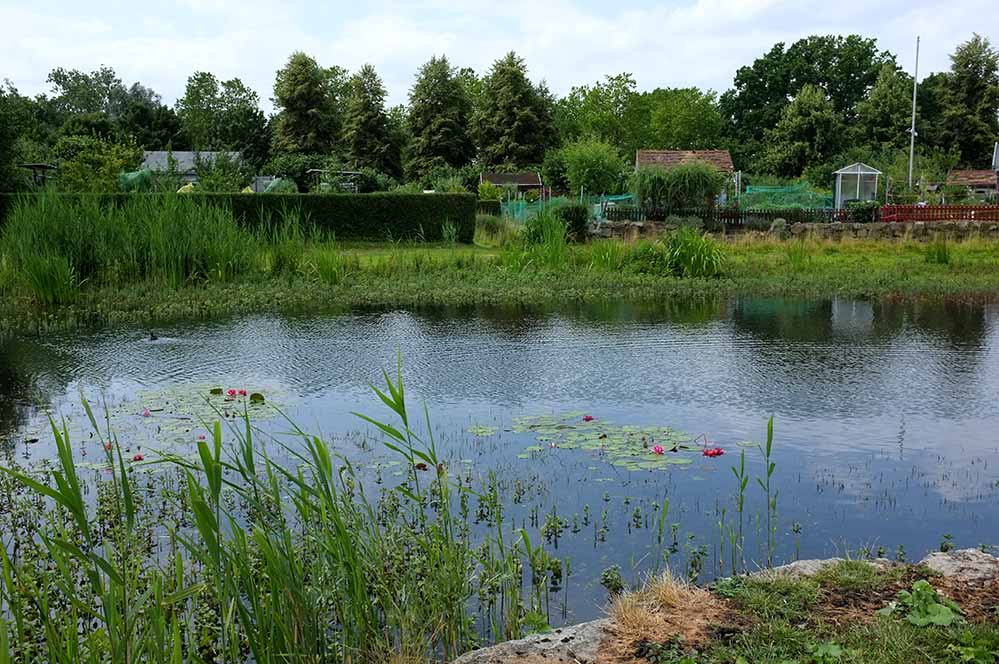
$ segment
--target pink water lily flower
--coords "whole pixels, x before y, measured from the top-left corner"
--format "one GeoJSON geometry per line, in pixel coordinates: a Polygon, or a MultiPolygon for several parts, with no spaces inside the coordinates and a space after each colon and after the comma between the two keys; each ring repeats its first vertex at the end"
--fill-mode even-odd
{"type": "Polygon", "coordinates": [[[237,393],[236,389],[234,389],[230,388],[227,392],[228,396],[232,397],[236,396],[237,393]]]}
{"type": "Polygon", "coordinates": [[[147,408],[143,410],[142,416],[145,417],[150,417],[151,414],[149,409],[147,408]]]}
{"type": "Polygon", "coordinates": [[[134,462],[140,462],[144,460],[144,455],[140,454],[135,454],[132,458],[133,463],[134,462]]]}
{"type": "Polygon", "coordinates": [[[594,417],[590,415],[586,415],[581,419],[585,422],[589,422],[594,420],[594,417]]]}
{"type": "Polygon", "coordinates": [[[724,455],[724,450],[718,446],[714,448],[707,448],[703,450],[702,455],[708,457],[715,457],[724,455]]]}
{"type": "Polygon", "coordinates": [[[205,434],[199,434],[197,438],[198,438],[199,441],[203,441],[207,439],[206,438],[205,434]]]}
{"type": "Polygon", "coordinates": [[[247,390],[245,389],[239,389],[237,393],[241,396],[247,396],[247,390]]]}
{"type": "Polygon", "coordinates": [[[663,446],[656,444],[652,449],[653,452],[657,455],[663,455],[665,451],[664,447],[663,446]]]}

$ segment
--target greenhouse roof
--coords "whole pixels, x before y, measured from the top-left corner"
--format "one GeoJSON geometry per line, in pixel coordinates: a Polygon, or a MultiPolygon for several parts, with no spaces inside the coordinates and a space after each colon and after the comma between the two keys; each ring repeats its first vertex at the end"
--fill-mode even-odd
{"type": "Polygon", "coordinates": [[[845,167],[834,172],[834,175],[856,174],[873,175],[880,175],[882,172],[861,162],[858,162],[845,167]]]}

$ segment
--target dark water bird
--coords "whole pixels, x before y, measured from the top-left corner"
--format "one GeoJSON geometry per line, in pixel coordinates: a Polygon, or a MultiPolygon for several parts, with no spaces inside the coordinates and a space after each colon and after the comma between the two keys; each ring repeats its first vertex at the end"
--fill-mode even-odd
{"type": "Polygon", "coordinates": [[[152,331],[150,331],[149,336],[149,341],[157,341],[158,339],[157,335],[152,331]]]}

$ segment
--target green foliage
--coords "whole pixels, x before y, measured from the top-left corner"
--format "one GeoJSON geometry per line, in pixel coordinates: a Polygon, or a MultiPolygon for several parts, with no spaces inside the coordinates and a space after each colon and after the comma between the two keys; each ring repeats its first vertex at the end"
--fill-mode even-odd
{"type": "Polygon", "coordinates": [[[478,184],[478,197],[480,201],[500,201],[502,197],[502,189],[493,183],[487,181],[483,181],[478,184]]]}
{"type": "Polygon", "coordinates": [[[791,103],[784,108],[776,125],[766,133],[767,148],[760,163],[762,169],[787,177],[799,176],[809,165],[824,162],[839,150],[844,132],[842,117],[822,89],[813,85],[806,85],[800,90],[791,103]]]}
{"type": "Polygon", "coordinates": [[[587,206],[579,203],[569,203],[555,209],[555,216],[565,225],[569,237],[576,241],[581,241],[586,239],[590,214],[587,206]]]}
{"type": "Polygon", "coordinates": [[[386,94],[384,87],[373,66],[366,64],[351,78],[347,100],[344,130],[344,138],[349,157],[356,167],[366,167],[398,177],[402,174],[400,156],[397,145],[393,142],[384,103],[386,94]]]}
{"type": "Polygon", "coordinates": [[[342,136],[343,110],[348,93],[349,83],[346,70],[335,66],[328,69],[321,68],[315,59],[301,52],[294,52],[284,67],[277,72],[274,88],[274,101],[279,110],[275,120],[273,140],[273,150],[277,153],[316,154],[327,154],[335,148],[342,136]]]}
{"type": "Polygon", "coordinates": [[[561,149],[550,149],[546,153],[540,172],[542,180],[545,186],[557,192],[568,192],[570,187],[567,175],[567,165],[564,151],[561,149]]]}
{"type": "Polygon", "coordinates": [[[724,251],[719,243],[707,233],[703,234],[692,228],[682,228],[668,236],[665,245],[667,262],[671,272],[677,276],[691,278],[703,278],[716,277],[721,273],[725,257],[724,251]]]}
{"type": "Polygon", "coordinates": [[[615,148],[608,143],[595,140],[580,140],[564,146],[561,150],[565,165],[565,172],[570,192],[574,195],[581,191],[588,195],[607,194],[618,194],[623,188],[623,171],[624,165],[615,148]]]}
{"type": "Polygon", "coordinates": [[[643,208],[680,209],[702,208],[713,205],[714,199],[721,191],[726,177],[716,168],[705,163],[693,162],[666,169],[655,167],[640,168],[632,178],[632,191],[643,208]]]}
{"type": "MultiPolygon", "coordinates": [[[[252,230],[267,231],[272,221],[278,219],[286,208],[298,208],[308,225],[324,236],[333,235],[342,240],[420,239],[434,241],[442,239],[442,226],[447,222],[457,225],[459,242],[471,242],[474,234],[476,201],[472,194],[404,194],[379,192],[368,194],[284,194],[276,193],[264,195],[200,193],[189,197],[196,203],[193,214],[202,208],[218,208],[230,214],[241,225],[252,230]]],[[[15,209],[36,209],[39,216],[48,208],[65,215],[71,227],[79,223],[72,212],[76,205],[85,211],[84,217],[102,217],[105,209],[127,208],[131,205],[147,205],[155,210],[160,205],[170,210],[177,210],[177,197],[170,194],[122,194],[102,196],[68,195],[27,196],[22,199],[8,195],[0,195],[0,211],[8,207],[7,224],[13,223],[15,209]]],[[[93,232],[84,224],[81,233],[88,234],[93,232]]]]}
{"type": "Polygon", "coordinates": [[[55,150],[61,161],[59,168],[57,184],[60,191],[73,192],[91,192],[100,193],[117,191],[119,187],[119,176],[122,171],[134,171],[141,161],[141,151],[133,144],[118,143],[94,137],[68,136],[58,140],[55,150]]]}
{"type": "Polygon", "coordinates": [[[482,163],[491,166],[502,164],[523,167],[541,162],[548,147],[554,143],[555,135],[552,115],[554,103],[547,89],[531,83],[523,60],[511,52],[493,64],[488,75],[483,79],[481,92],[478,96],[473,116],[473,133],[478,149],[479,158],[482,163]]]}
{"type": "Polygon", "coordinates": [[[421,177],[436,167],[445,166],[460,167],[470,162],[474,154],[474,146],[469,135],[469,126],[472,109],[471,100],[455,68],[451,66],[446,57],[434,57],[421,67],[409,96],[408,126],[413,138],[409,146],[407,172],[410,177],[421,177]]]}
{"type": "Polygon", "coordinates": [[[892,63],[885,62],[881,67],[874,85],[864,99],[857,104],[856,141],[868,145],[908,148],[911,114],[912,78],[892,63]]]}
{"type": "Polygon", "coordinates": [[[723,144],[722,135],[724,120],[718,108],[715,92],[703,92],[696,88],[666,88],[653,91],[644,102],[650,111],[650,137],[642,147],[660,149],[716,149],[723,144]]]}
{"type": "Polygon", "coordinates": [[[849,201],[846,206],[848,221],[855,223],[867,223],[876,221],[878,212],[881,206],[880,201],[849,201]]]}
{"type": "Polygon", "coordinates": [[[719,103],[723,116],[729,119],[728,135],[735,143],[734,157],[737,168],[745,169],[761,159],[767,142],[765,132],[779,123],[789,101],[796,98],[805,85],[817,86],[827,93],[834,112],[849,121],[853,120],[857,105],[876,81],[883,63],[894,63],[894,56],[877,48],[876,40],[855,35],[826,35],[803,38],[788,46],[779,42],[751,65],[742,67],[736,73],[733,88],[720,97],[719,103]]]}
{"type": "Polygon", "coordinates": [[[253,173],[252,168],[238,157],[226,152],[218,152],[211,158],[198,156],[195,165],[195,172],[198,178],[197,189],[203,192],[238,192],[248,185],[253,173]]]}
{"type": "Polygon", "coordinates": [[[961,609],[955,602],[939,594],[928,581],[921,579],[914,583],[911,591],[900,591],[897,600],[892,602],[886,607],[878,611],[878,615],[889,616],[904,613],[907,621],[916,627],[937,626],[950,626],[964,621],[961,609]]]}
{"type": "Polygon", "coordinates": [[[266,119],[259,107],[259,98],[256,92],[247,86],[238,78],[220,81],[211,73],[198,71],[191,75],[188,79],[184,94],[177,102],[177,113],[186,137],[196,151],[241,151],[247,162],[258,168],[267,160],[270,138],[266,119]]]}
{"type": "Polygon", "coordinates": [[[643,641],[637,644],[635,651],[635,656],[644,660],[650,664],[701,664],[709,661],[695,648],[691,648],[687,646],[682,636],[676,636],[664,642],[657,642],[643,641]]]}
{"type": "Polygon", "coordinates": [[[68,259],[63,256],[45,253],[46,254],[31,254],[21,257],[20,268],[26,279],[29,287],[36,300],[43,305],[52,306],[64,305],[74,303],[79,295],[79,281],[68,259]]]}
{"type": "Polygon", "coordinates": [[[0,87],[0,192],[12,192],[21,188],[22,180],[16,166],[17,156],[16,150],[18,138],[23,130],[21,123],[22,119],[17,109],[16,91],[0,87]]]}
{"type": "Polygon", "coordinates": [[[992,149],[999,133],[999,52],[993,47],[988,39],[976,33],[973,38],[959,46],[951,57],[952,66],[947,80],[946,93],[943,99],[943,119],[945,139],[956,143],[960,151],[962,164],[972,168],[989,168],[991,164],[992,149]]]}
{"type": "Polygon", "coordinates": [[[620,595],[625,589],[625,584],[619,566],[615,565],[603,570],[600,577],[600,583],[608,592],[612,596],[620,595]]]}
{"type": "Polygon", "coordinates": [[[962,633],[957,643],[948,644],[947,649],[959,662],[973,664],[995,664],[999,659],[999,633],[977,633],[969,631],[962,633]]]}

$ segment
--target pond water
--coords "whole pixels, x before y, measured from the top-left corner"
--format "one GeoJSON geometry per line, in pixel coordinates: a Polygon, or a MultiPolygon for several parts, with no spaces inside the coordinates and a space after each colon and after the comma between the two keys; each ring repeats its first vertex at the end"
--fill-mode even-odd
{"type": "MultiPolygon", "coordinates": [[[[604,595],[598,581],[602,570],[616,563],[631,582],[661,559],[657,538],[660,505],[669,499],[667,543],[674,545],[670,561],[682,572],[700,561],[702,581],[718,573],[719,519],[733,524],[736,481],[730,470],[745,450],[748,473],[755,478],[764,471],[760,453],[751,443],[765,440],[767,418],[773,415],[778,558],[782,561],[868,551],[917,559],[947,539],[961,547],[999,543],[999,305],[939,301],[907,303],[739,298],[663,304],[620,304],[552,309],[495,308],[357,312],[302,316],[262,315],[158,327],[152,342],[146,329],[114,329],[0,340],[0,440],[9,459],[30,466],[54,455],[42,412],[47,410],[83,427],[80,391],[113,414],[132,451],[168,446],[183,453],[193,452],[198,422],[172,418],[175,407],[204,399],[210,387],[243,387],[263,393],[301,428],[335,438],[339,450],[365,468],[375,482],[402,473],[382,446],[357,443],[372,432],[352,411],[389,419],[389,414],[368,387],[401,358],[412,411],[426,401],[440,448],[453,466],[485,485],[495,472],[507,518],[539,540],[546,517],[554,513],[565,522],[547,546],[571,561],[567,622],[598,616],[604,595]],[[724,456],[704,457],[702,447],[724,448],[724,456]]],[[[746,492],[747,559],[763,562],[765,499],[754,478],[746,492]]],[[[99,443],[82,440],[77,451],[82,465],[101,457],[99,443]]],[[[288,425],[274,418],[262,424],[283,431],[288,425]]]]}

